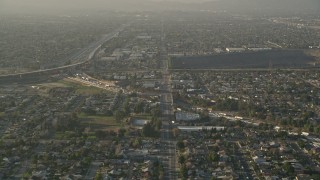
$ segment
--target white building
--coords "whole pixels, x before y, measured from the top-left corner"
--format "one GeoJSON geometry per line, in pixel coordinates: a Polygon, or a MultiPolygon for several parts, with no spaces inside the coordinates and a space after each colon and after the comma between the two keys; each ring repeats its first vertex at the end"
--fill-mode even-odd
{"type": "Polygon", "coordinates": [[[243,52],[246,50],[243,48],[226,48],[226,51],[230,53],[239,52],[243,52]]]}
{"type": "Polygon", "coordinates": [[[214,126],[178,126],[178,129],[182,131],[196,131],[207,130],[216,129],[218,131],[224,130],[225,128],[226,127],[214,126]]]}
{"type": "Polygon", "coordinates": [[[200,115],[195,113],[183,112],[176,112],[175,117],[176,115],[176,120],[179,121],[193,121],[198,120],[200,119],[200,115]]]}
{"type": "Polygon", "coordinates": [[[143,83],[143,87],[146,88],[155,88],[156,84],[154,81],[146,81],[143,83]]]}

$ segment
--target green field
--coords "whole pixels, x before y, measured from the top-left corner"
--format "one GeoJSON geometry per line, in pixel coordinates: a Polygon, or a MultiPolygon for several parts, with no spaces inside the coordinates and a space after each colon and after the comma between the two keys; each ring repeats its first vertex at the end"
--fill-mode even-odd
{"type": "Polygon", "coordinates": [[[121,124],[115,120],[116,119],[112,116],[97,116],[87,115],[83,113],[82,113],[78,116],[81,120],[81,122],[83,126],[89,127],[93,129],[94,130],[118,130],[121,126],[121,124]]]}
{"type": "Polygon", "coordinates": [[[49,89],[53,88],[62,87],[72,87],[70,85],[66,84],[61,81],[57,81],[59,82],[49,83],[38,84],[40,85],[38,86],[44,87],[49,89]]]}
{"type": "Polygon", "coordinates": [[[152,118],[153,117],[149,114],[139,114],[131,117],[133,118],[131,119],[136,119],[147,120],[151,120],[152,118]]]}
{"type": "Polygon", "coordinates": [[[104,93],[113,93],[111,92],[106,90],[91,86],[88,86],[78,82],[70,80],[71,79],[66,79],[51,83],[47,83],[39,84],[40,87],[48,89],[59,88],[73,88],[75,93],[77,94],[84,95],[94,95],[104,93]]]}

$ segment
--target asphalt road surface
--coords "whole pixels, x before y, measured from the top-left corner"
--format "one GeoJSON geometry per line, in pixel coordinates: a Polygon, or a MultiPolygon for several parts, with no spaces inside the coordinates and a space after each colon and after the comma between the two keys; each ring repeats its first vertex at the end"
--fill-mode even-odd
{"type": "MultiPolygon", "coordinates": [[[[171,76],[168,70],[167,52],[163,41],[163,45],[161,50],[162,66],[162,70],[163,78],[161,84],[162,84],[160,88],[161,92],[160,102],[160,106],[162,113],[162,120],[161,141],[163,146],[161,154],[161,159],[164,166],[164,179],[168,179],[172,180],[174,179],[178,179],[176,167],[176,143],[175,139],[172,135],[172,129],[174,128],[174,124],[171,123],[174,119],[174,114],[172,106],[173,102],[171,84],[171,76]]],[[[162,42],[164,39],[162,37],[162,42]]]]}

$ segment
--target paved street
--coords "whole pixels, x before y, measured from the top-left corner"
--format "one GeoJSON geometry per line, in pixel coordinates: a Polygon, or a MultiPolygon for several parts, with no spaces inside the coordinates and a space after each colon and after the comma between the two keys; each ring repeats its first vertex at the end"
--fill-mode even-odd
{"type": "MultiPolygon", "coordinates": [[[[174,119],[174,114],[172,106],[173,102],[171,84],[171,76],[169,70],[168,72],[168,68],[167,53],[164,44],[161,51],[162,61],[162,72],[163,78],[162,82],[161,91],[160,105],[162,113],[162,123],[161,140],[164,147],[161,154],[165,172],[164,175],[164,179],[170,179],[170,180],[178,178],[177,174],[176,159],[176,143],[175,139],[172,135],[172,130],[174,125],[171,123],[174,119]]],[[[161,39],[164,40],[164,38],[161,39]]]]}

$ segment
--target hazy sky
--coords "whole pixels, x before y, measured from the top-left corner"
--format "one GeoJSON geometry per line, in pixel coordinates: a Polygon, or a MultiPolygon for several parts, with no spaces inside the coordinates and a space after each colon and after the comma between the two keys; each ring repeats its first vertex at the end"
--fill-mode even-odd
{"type": "Polygon", "coordinates": [[[170,3],[178,2],[191,3],[200,3],[209,1],[211,0],[0,0],[1,10],[14,13],[18,12],[54,12],[58,12],[72,10],[76,10],[78,11],[92,9],[104,9],[108,10],[112,9],[119,10],[131,10],[129,9],[136,10],[136,9],[143,10],[148,10],[148,8],[153,8],[153,3],[154,4],[157,4],[165,2],[170,3]]]}
{"type": "Polygon", "coordinates": [[[162,10],[171,9],[197,9],[195,8],[204,9],[219,9],[234,10],[249,11],[253,9],[263,9],[272,10],[274,9],[288,11],[293,11],[299,10],[303,11],[314,10],[320,10],[320,0],[0,0],[0,12],[21,13],[56,13],[72,11],[105,10],[143,10],[150,11],[158,9],[162,10]],[[190,3],[194,3],[197,5],[190,5],[190,3]]]}

